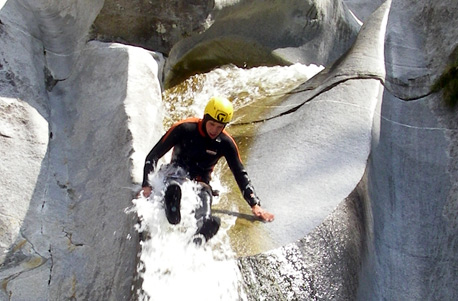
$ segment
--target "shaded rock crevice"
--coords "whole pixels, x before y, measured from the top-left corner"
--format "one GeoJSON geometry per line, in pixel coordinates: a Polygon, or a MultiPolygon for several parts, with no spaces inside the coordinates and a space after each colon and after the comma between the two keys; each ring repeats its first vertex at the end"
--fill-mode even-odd
{"type": "Polygon", "coordinates": [[[52,246],[50,246],[48,251],[50,264],[49,270],[48,287],[50,287],[52,282],[52,277],[53,273],[54,263],[53,251],[52,246]]]}

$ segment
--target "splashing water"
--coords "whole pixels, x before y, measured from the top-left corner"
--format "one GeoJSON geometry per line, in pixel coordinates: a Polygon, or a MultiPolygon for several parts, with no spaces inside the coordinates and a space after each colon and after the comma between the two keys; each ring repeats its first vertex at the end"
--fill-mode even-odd
{"type": "MultiPolygon", "coordinates": [[[[235,255],[229,246],[227,232],[235,221],[225,218],[217,235],[204,245],[200,246],[195,245],[192,241],[193,236],[197,229],[196,222],[193,211],[198,202],[195,183],[189,181],[182,184],[181,221],[178,225],[170,225],[165,216],[163,205],[163,192],[164,188],[163,177],[160,173],[155,173],[150,176],[150,182],[155,193],[148,198],[143,197],[133,200],[134,205],[132,210],[136,211],[142,223],[138,224],[138,230],[146,239],[141,244],[140,263],[138,267],[138,272],[143,281],[141,289],[137,293],[139,300],[245,300],[244,294],[239,287],[241,276],[235,260],[235,255]]],[[[217,182],[212,184],[215,188],[222,189],[217,182]]],[[[215,203],[219,200],[215,198],[215,203]]]]}

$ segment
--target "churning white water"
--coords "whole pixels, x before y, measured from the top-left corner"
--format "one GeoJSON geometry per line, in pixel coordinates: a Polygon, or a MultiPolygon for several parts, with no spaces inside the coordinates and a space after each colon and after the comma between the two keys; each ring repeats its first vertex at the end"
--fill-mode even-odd
{"type": "Polygon", "coordinates": [[[147,199],[143,197],[134,200],[134,208],[137,212],[141,222],[138,229],[146,238],[141,244],[140,263],[138,267],[139,274],[143,281],[141,290],[138,294],[140,300],[244,300],[243,293],[239,288],[240,273],[237,267],[234,254],[229,247],[227,232],[231,222],[226,220],[217,235],[206,244],[197,247],[191,240],[197,228],[193,211],[198,201],[196,195],[197,186],[190,182],[185,182],[182,186],[181,222],[177,225],[170,225],[165,217],[162,199],[164,185],[161,174],[155,173],[149,178],[155,193],[147,199]]]}
{"type": "MultiPolygon", "coordinates": [[[[205,74],[201,74],[191,77],[182,84],[164,92],[164,105],[169,115],[165,117],[167,125],[185,117],[194,116],[202,116],[205,105],[212,96],[224,96],[232,101],[236,110],[255,103],[262,106],[262,100],[267,98],[276,97],[281,97],[312,77],[324,68],[321,66],[311,65],[307,66],[302,64],[296,64],[289,66],[260,67],[248,69],[244,69],[231,65],[215,69],[205,74]]],[[[239,117],[236,112],[233,123],[237,123],[239,117]]]]}
{"type": "MultiPolygon", "coordinates": [[[[165,216],[162,201],[164,184],[160,174],[155,173],[149,178],[155,194],[148,198],[140,197],[134,200],[132,209],[137,213],[141,221],[137,230],[147,237],[141,244],[138,271],[143,283],[138,293],[139,300],[246,300],[240,284],[241,276],[236,261],[236,255],[230,247],[228,231],[235,222],[236,217],[227,215],[221,216],[222,224],[218,234],[200,248],[190,241],[197,228],[193,212],[198,200],[196,196],[196,188],[191,181],[182,185],[181,215],[182,219],[179,225],[169,225],[165,216]]],[[[226,97],[233,101],[236,110],[255,102],[262,105],[262,99],[287,93],[320,71],[321,67],[297,64],[287,67],[264,67],[245,69],[229,66],[216,69],[208,73],[193,76],[180,85],[164,92],[163,104],[167,113],[164,122],[166,127],[183,118],[193,116],[202,116],[204,107],[210,97],[217,95],[226,97]]],[[[224,199],[225,186],[220,184],[218,175],[214,175],[212,187],[221,191],[224,199]]],[[[220,198],[215,198],[213,205],[217,204],[220,198]]]]}

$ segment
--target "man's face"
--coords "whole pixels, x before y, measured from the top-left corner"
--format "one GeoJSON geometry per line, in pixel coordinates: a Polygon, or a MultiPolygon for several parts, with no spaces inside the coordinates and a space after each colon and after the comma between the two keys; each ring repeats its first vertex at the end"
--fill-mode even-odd
{"type": "Polygon", "coordinates": [[[225,125],[222,124],[211,120],[210,120],[206,122],[206,131],[207,133],[211,139],[215,139],[222,131],[224,129],[225,125]]]}

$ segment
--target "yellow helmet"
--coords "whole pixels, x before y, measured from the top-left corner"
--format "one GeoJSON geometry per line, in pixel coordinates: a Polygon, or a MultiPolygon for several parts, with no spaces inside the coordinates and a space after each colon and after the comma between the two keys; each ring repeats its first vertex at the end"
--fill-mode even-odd
{"type": "Polygon", "coordinates": [[[212,97],[207,104],[204,111],[204,116],[208,114],[211,118],[220,123],[225,124],[229,123],[232,119],[233,115],[233,105],[228,99],[220,97],[212,97]]]}

